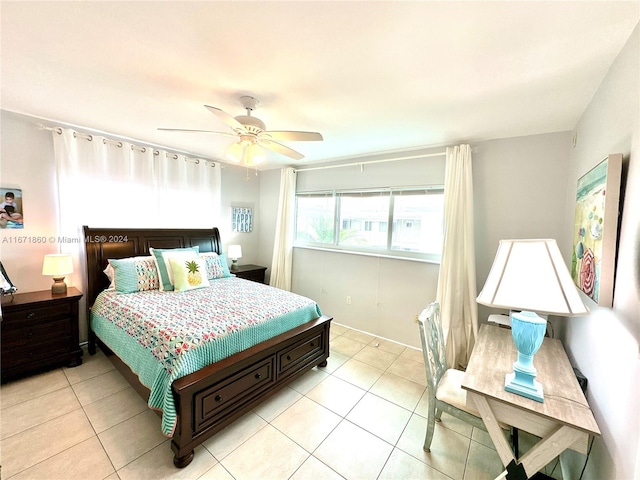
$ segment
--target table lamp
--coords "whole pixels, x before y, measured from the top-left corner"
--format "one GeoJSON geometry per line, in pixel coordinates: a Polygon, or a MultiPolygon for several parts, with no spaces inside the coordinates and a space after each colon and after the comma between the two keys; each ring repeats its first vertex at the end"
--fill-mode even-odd
{"type": "Polygon", "coordinates": [[[477,302],[483,305],[511,310],[511,325],[513,339],[518,352],[517,359],[513,366],[514,371],[505,375],[505,390],[540,402],[544,401],[543,389],[541,383],[535,380],[536,370],[533,364],[533,358],[542,343],[546,330],[546,320],[537,314],[549,314],[567,316],[587,315],[590,311],[583,303],[554,239],[518,239],[500,241],[498,250],[484,287],[477,298],[477,302]]]}
{"type": "Polygon", "coordinates": [[[237,260],[242,257],[242,254],[241,245],[229,245],[228,250],[228,255],[231,260],[232,260],[231,271],[233,271],[237,269],[237,260]]]}
{"type": "Polygon", "coordinates": [[[47,254],[44,258],[42,274],[52,276],[54,281],[51,290],[51,294],[66,294],[67,290],[67,286],[64,281],[64,276],[73,273],[73,264],[71,254],[47,254]]]}

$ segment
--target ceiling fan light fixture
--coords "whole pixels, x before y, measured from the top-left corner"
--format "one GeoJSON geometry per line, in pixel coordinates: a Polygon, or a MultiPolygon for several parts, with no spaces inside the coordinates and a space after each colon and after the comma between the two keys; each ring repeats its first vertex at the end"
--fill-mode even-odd
{"type": "Polygon", "coordinates": [[[243,142],[238,142],[231,144],[227,149],[225,153],[226,158],[236,163],[241,163],[243,156],[244,150],[244,146],[243,142]]]}
{"type": "Polygon", "coordinates": [[[245,161],[249,165],[258,165],[266,160],[266,156],[264,150],[257,145],[254,144],[249,147],[245,161]]]}

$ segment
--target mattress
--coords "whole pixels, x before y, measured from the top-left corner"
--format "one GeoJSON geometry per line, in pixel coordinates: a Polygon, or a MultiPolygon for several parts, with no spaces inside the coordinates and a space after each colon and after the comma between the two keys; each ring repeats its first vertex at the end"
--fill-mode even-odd
{"type": "Polygon", "coordinates": [[[176,422],[176,412],[171,387],[172,382],[203,367],[246,349],[321,316],[320,308],[313,300],[296,294],[232,276],[211,281],[211,286],[184,292],[162,292],[158,290],[130,293],[121,293],[111,289],[103,291],[97,298],[91,311],[91,326],[97,337],[126,363],[150,391],[149,407],[162,411],[162,432],[172,437],[176,422]]]}

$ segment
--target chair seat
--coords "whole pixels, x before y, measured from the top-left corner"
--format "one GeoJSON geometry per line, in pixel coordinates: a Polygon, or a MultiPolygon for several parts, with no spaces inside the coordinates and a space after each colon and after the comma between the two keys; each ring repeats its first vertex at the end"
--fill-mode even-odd
{"type": "MultiPolygon", "coordinates": [[[[481,417],[480,413],[474,408],[467,406],[467,391],[461,387],[465,372],[455,369],[447,369],[443,375],[436,391],[436,398],[440,401],[444,402],[477,417],[481,417]]],[[[501,429],[509,429],[508,425],[499,422],[501,429]]]]}
{"type": "Polygon", "coordinates": [[[451,405],[470,414],[480,417],[479,412],[473,408],[471,408],[466,404],[467,392],[461,386],[465,372],[455,369],[447,369],[443,375],[438,385],[436,392],[436,398],[441,401],[451,405]]]}

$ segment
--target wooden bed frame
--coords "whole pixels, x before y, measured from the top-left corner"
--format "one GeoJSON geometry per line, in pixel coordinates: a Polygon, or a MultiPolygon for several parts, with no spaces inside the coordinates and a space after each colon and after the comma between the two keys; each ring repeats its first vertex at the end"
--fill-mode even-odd
{"type": "MultiPolygon", "coordinates": [[[[326,367],[329,354],[329,332],[331,317],[322,316],[246,350],[219,361],[173,382],[172,386],[177,414],[177,423],[171,443],[176,467],[183,468],[193,460],[194,448],[244,414],[268,397],[315,366],[326,367]]],[[[172,248],[198,246],[201,252],[222,252],[218,229],[134,229],[92,228],[84,226],[88,280],[87,313],[90,354],[96,354],[96,341],[119,371],[146,401],[149,397],[149,390],[139,382],[137,376],[95,336],[90,324],[90,309],[99,293],[108,287],[109,282],[103,271],[110,259],[149,255],[149,248],[172,248]]]]}

